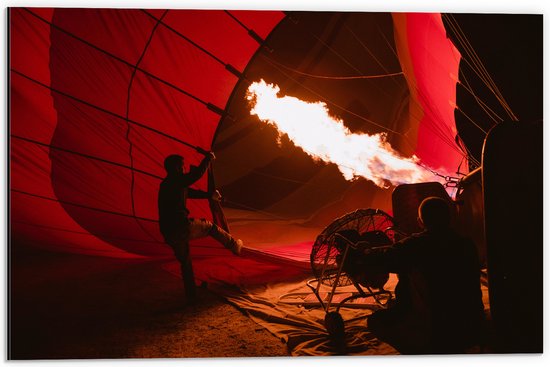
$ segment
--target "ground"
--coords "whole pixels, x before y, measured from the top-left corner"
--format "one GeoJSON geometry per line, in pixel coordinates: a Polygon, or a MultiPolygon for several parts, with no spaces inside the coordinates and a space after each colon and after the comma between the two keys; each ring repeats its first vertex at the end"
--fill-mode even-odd
{"type": "Polygon", "coordinates": [[[33,251],[19,249],[11,254],[11,284],[9,298],[9,358],[14,359],[160,358],[201,357],[236,357],[289,356],[288,350],[285,344],[220,297],[206,289],[199,289],[199,302],[194,306],[186,306],[181,280],[162,268],[163,261],[138,261],[33,251]]]}

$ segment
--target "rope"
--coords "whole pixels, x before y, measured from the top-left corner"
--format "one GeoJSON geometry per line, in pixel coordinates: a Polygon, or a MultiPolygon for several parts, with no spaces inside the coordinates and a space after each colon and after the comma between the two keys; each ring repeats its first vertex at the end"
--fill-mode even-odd
{"type": "Polygon", "coordinates": [[[425,169],[429,171],[436,176],[444,179],[445,181],[445,187],[457,187],[460,180],[459,178],[447,175],[443,175],[428,167],[422,164],[418,164],[421,166],[425,169]]]}
{"type": "Polygon", "coordinates": [[[154,20],[159,24],[163,25],[166,28],[189,43],[193,46],[201,51],[213,59],[217,62],[224,66],[228,65],[219,58],[212,53],[196,43],[189,38],[178,31],[164,22],[163,23],[163,19],[168,11],[167,9],[160,18],[158,18],[144,9],[140,9],[141,11],[154,20]]]}
{"type": "Polygon", "coordinates": [[[251,211],[263,214],[269,217],[280,220],[287,220],[289,219],[263,210],[248,206],[244,204],[225,199],[222,201],[231,205],[246,209],[250,211],[251,211]]]}
{"type": "MultiPolygon", "coordinates": [[[[476,166],[480,166],[479,161],[475,157],[470,150],[467,145],[463,144],[461,138],[460,140],[458,135],[454,137],[457,144],[465,154],[464,158],[466,158],[472,164],[476,166]]],[[[453,42],[448,42],[449,48],[451,48],[451,53],[455,59],[456,64],[460,64],[460,58],[467,63],[467,59],[462,56],[459,58],[452,48],[455,46],[451,43],[453,42]]],[[[457,79],[457,85],[465,86],[457,79]]],[[[442,14],[442,21],[445,21],[445,14],[442,14]]],[[[462,68],[459,67],[459,74],[463,72],[462,68]]],[[[480,100],[481,104],[484,102],[480,100]]],[[[455,108],[459,107],[455,105],[455,108]]],[[[473,95],[473,90],[472,93],[473,95]]],[[[461,164],[462,166],[462,161],[461,164]]],[[[460,170],[460,165],[459,168],[460,170]]]]}
{"type": "Polygon", "coordinates": [[[146,70],[139,68],[125,60],[95,45],[52,23],[26,8],[21,8],[45,23],[71,37],[102,53],[119,61],[132,69],[134,68],[155,80],[185,95],[202,104],[211,110],[216,113],[221,114],[222,109],[207,102],[187,91],[155,75],[146,70]]]}
{"type": "Polygon", "coordinates": [[[16,221],[12,220],[11,223],[15,223],[20,224],[57,231],[62,232],[78,234],[90,236],[100,236],[101,238],[119,240],[148,243],[155,243],[164,244],[164,242],[156,240],[155,241],[149,240],[136,239],[124,237],[112,236],[108,234],[98,233],[93,233],[74,230],[67,229],[45,225],[42,225],[34,223],[30,223],[22,221],[16,221]]]}
{"type": "Polygon", "coordinates": [[[228,11],[224,10],[225,13],[230,17],[240,26],[247,31],[247,34],[255,41],[260,45],[266,47],[264,48],[269,49],[265,43],[265,40],[261,37],[252,29],[248,27],[235,16],[228,11]]]}
{"type": "Polygon", "coordinates": [[[404,136],[403,134],[397,131],[393,130],[386,126],[384,126],[373,121],[352,111],[347,109],[332,101],[319,93],[308,87],[287,73],[277,65],[268,57],[264,55],[261,55],[264,59],[288,78],[292,80],[306,90],[307,90],[329,104],[334,106],[360,119],[386,131],[388,131],[398,135],[404,136]]]}
{"type": "MultiPolygon", "coordinates": [[[[463,155],[466,154],[455,145],[453,138],[448,137],[453,134],[449,131],[446,132],[436,125],[432,124],[425,124],[425,127],[432,131],[437,136],[448,146],[458,152],[459,154],[463,155]]],[[[306,89],[312,92],[325,100],[331,104],[351,114],[385,130],[405,137],[403,134],[365,118],[334,103],[317,93],[306,87],[301,82],[291,77],[290,78],[306,89]]],[[[351,29],[345,25],[344,26],[349,31],[350,31],[354,37],[359,43],[375,60],[385,71],[387,71],[382,64],[373,54],[366,45],[362,43],[351,29]]],[[[313,33],[308,31],[309,33],[327,48],[350,65],[357,71],[360,72],[357,68],[353,67],[346,59],[313,33]]],[[[441,115],[431,108],[431,103],[426,103],[427,107],[435,118],[441,120],[441,115]]],[[[294,70],[279,63],[264,56],[270,63],[292,70],[294,70]]],[[[408,137],[406,137],[405,141],[408,145],[412,147],[408,137]]],[[[417,93],[421,95],[420,91],[415,86],[417,93]]],[[[390,47],[393,53],[396,55],[395,51],[390,47]]],[[[415,104],[419,102],[412,99],[415,104]]],[[[416,117],[420,121],[421,119],[417,115],[416,117]]],[[[388,43],[388,41],[385,37],[386,43],[388,43]]],[[[375,85],[380,89],[380,88],[376,83],[375,85]]],[[[283,72],[288,77],[290,76],[283,72]]],[[[414,114],[411,116],[415,117],[414,114]]]]}
{"type": "MultiPolygon", "coordinates": [[[[289,78],[301,86],[305,89],[325,100],[329,103],[355,116],[371,123],[385,130],[387,130],[399,135],[404,136],[404,135],[387,127],[378,124],[366,118],[344,108],[324,97],[303,84],[285,72],[277,67],[277,65],[274,65],[279,71],[289,78]]],[[[459,151],[454,143],[450,146],[459,151]]],[[[341,165],[341,166],[350,169],[352,168],[341,165]]],[[[269,62],[271,60],[264,56],[269,62]]],[[[382,152],[382,154],[388,154],[383,152],[382,152]]]]}
{"type": "Polygon", "coordinates": [[[177,138],[139,122],[130,119],[126,119],[126,117],[113,112],[101,107],[95,105],[91,103],[54,88],[39,81],[13,68],[9,70],[25,78],[34,83],[61,95],[66,97],[102,112],[145,129],[169,139],[191,148],[196,150],[202,153],[200,148],[194,145],[177,138]]]}
{"type": "Polygon", "coordinates": [[[242,22],[236,17],[228,11],[226,10],[223,11],[228,15],[244,29],[248,32],[252,30],[249,28],[242,22]]]}
{"type": "Polygon", "coordinates": [[[274,60],[270,60],[274,63],[281,67],[294,73],[313,78],[323,79],[340,80],[345,80],[368,79],[375,79],[380,78],[391,77],[401,75],[403,75],[403,72],[397,72],[384,74],[372,75],[350,76],[330,76],[316,75],[303,72],[293,68],[291,68],[274,60]]]}
{"type": "Polygon", "coordinates": [[[457,110],[463,114],[469,121],[486,135],[487,135],[488,132],[486,131],[471,118],[467,115],[465,111],[464,111],[460,108],[457,105],[457,110]]]}
{"type": "MultiPolygon", "coordinates": [[[[357,72],[359,76],[364,75],[364,73],[356,67],[349,61],[337,51],[322,39],[308,29],[305,30],[309,34],[320,43],[327,49],[340,59],[353,70],[357,72]]],[[[374,84],[376,88],[382,92],[382,93],[391,98],[391,95],[379,85],[378,84],[374,84]]],[[[365,80],[370,81],[370,78],[365,80]]]]}
{"type": "Polygon", "coordinates": [[[470,85],[467,78],[465,74],[461,71],[462,76],[464,83],[459,81],[458,84],[466,90],[476,101],[480,107],[495,123],[495,125],[505,120],[502,118],[492,109],[479,97],[475,93],[470,85]]]}
{"type": "Polygon", "coordinates": [[[147,218],[137,216],[104,209],[97,208],[63,200],[48,197],[36,194],[31,193],[13,188],[10,188],[10,191],[15,192],[37,198],[50,201],[59,202],[59,203],[73,206],[86,209],[114,215],[120,216],[137,219],[154,223],[158,223],[158,220],[147,218]]]}
{"type": "MultiPolygon", "coordinates": [[[[388,69],[385,66],[376,56],[370,49],[367,45],[362,42],[362,41],[350,27],[346,24],[344,24],[345,29],[349,31],[356,41],[360,44],[382,69],[386,74],[391,75],[404,75],[403,71],[396,73],[390,73],[388,69]]],[[[382,35],[386,42],[398,61],[398,57],[391,46],[389,45],[387,40],[383,34],[382,35]]],[[[380,28],[377,23],[377,28],[380,34],[381,32],[380,28]]],[[[392,79],[395,84],[398,85],[397,81],[394,79],[392,79]]]]}
{"type": "Polygon", "coordinates": [[[491,77],[475,50],[471,45],[455,18],[450,14],[444,14],[443,16],[447,21],[448,24],[458,41],[464,49],[466,53],[471,59],[471,64],[466,58],[465,61],[485,84],[499,102],[511,119],[515,121],[519,121],[502,95],[499,89],[491,77]]]}
{"type": "Polygon", "coordinates": [[[10,134],[10,137],[45,147],[50,149],[57,150],[71,154],[77,155],[89,159],[94,160],[116,166],[123,168],[146,175],[157,179],[162,180],[163,178],[154,174],[129,166],[119,163],[101,158],[83,153],[78,152],[64,148],[41,142],[35,140],[12,134],[10,134]]]}

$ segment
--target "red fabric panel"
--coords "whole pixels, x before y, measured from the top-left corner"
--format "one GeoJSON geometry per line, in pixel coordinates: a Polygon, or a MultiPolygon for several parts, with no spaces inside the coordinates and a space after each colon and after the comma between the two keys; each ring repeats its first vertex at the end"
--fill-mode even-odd
{"type": "Polygon", "coordinates": [[[442,22],[440,14],[409,14],[407,27],[409,34],[409,40],[415,39],[414,43],[409,42],[409,48],[414,61],[416,80],[421,91],[420,100],[426,113],[420,127],[418,140],[419,144],[417,154],[429,165],[436,168],[440,165],[452,172],[459,166],[462,157],[456,152],[456,146],[452,144],[457,133],[454,118],[454,111],[456,103],[456,86],[460,56],[458,51],[446,36],[446,32],[442,22]],[[450,146],[437,137],[443,133],[452,141],[450,146]],[[438,126],[442,131],[435,132],[438,126]]]}
{"type": "Polygon", "coordinates": [[[91,160],[87,158],[51,149],[50,156],[52,161],[51,180],[57,197],[62,200],[99,209],[118,212],[124,214],[131,215],[131,201],[129,189],[131,177],[129,170],[123,170],[112,164],[91,160]]]}
{"type": "Polygon", "coordinates": [[[141,63],[142,68],[166,81],[208,103],[212,103],[222,109],[237,80],[235,76],[225,69],[225,67],[204,53],[175,33],[164,27],[159,27],[141,63]]]}
{"type": "Polygon", "coordinates": [[[106,51],[132,64],[136,64],[144,49],[147,41],[156,21],[140,10],[132,9],[80,9],[66,8],[55,10],[55,24],[63,29],[80,38],[84,39],[97,47],[106,51]]]}
{"type": "Polygon", "coordinates": [[[216,128],[219,116],[205,107],[202,103],[166,85],[138,72],[135,77],[131,94],[130,118],[161,131],[165,134],[184,141],[193,146],[199,146],[206,149],[210,146],[211,135],[216,128]]]}
{"type": "Polygon", "coordinates": [[[208,11],[200,10],[171,10],[164,19],[165,23],[179,32],[184,34],[206,50],[227,64],[230,64],[238,70],[242,71],[259,45],[248,35],[246,30],[242,27],[223,11],[219,10],[208,11]],[[241,40],[235,44],[234,39],[241,40]]]}
{"type": "MultiPolygon", "coordinates": [[[[123,116],[125,115],[129,81],[132,73],[132,68],[110,56],[54,28],[51,32],[52,43],[50,53],[51,86],[57,90],[70,95],[113,113],[123,116]]],[[[62,15],[54,14],[54,22],[62,15]]]]}
{"type": "MultiPolygon", "coordinates": [[[[37,82],[11,72],[11,102],[11,188],[22,192],[13,192],[12,219],[13,239],[57,250],[109,256],[134,256],[130,253],[159,256],[169,255],[172,251],[163,243],[158,229],[156,196],[161,177],[165,174],[161,163],[168,154],[178,153],[184,155],[186,167],[199,164],[203,156],[191,148],[169,137],[180,139],[193,146],[209,149],[220,118],[202,103],[182,92],[179,88],[219,107],[224,107],[237,79],[224,66],[171,30],[161,25],[155,30],[156,20],[141,10],[99,9],[30,9],[36,16],[23,9],[10,9],[10,67],[37,82]],[[143,54],[143,61],[136,66],[155,76],[151,76],[133,68],[143,54]]],[[[224,12],[176,11],[168,12],[167,22],[205,49],[238,68],[243,69],[258,46],[244,30],[224,12]]],[[[213,218],[207,200],[189,200],[189,208],[193,216],[213,218]]],[[[205,191],[209,180],[206,174],[194,187],[205,191]]],[[[160,18],[165,10],[151,10],[150,14],[160,18]]],[[[218,244],[224,255],[228,252],[218,244]]]]}
{"type": "Polygon", "coordinates": [[[49,63],[48,65],[50,44],[49,33],[49,27],[46,23],[42,22],[24,10],[16,8],[10,8],[10,67],[44,83],[49,84],[50,78],[49,63]]]}
{"type": "Polygon", "coordinates": [[[166,10],[164,9],[148,9],[145,11],[151,15],[156,18],[159,19],[161,18],[164,13],[165,15],[166,10]]]}
{"type": "MultiPolygon", "coordinates": [[[[22,9],[11,9],[11,33],[10,67],[81,101],[53,92],[16,74],[11,73],[11,133],[88,156],[80,155],[12,138],[11,167],[12,189],[28,193],[12,192],[12,236],[16,240],[59,250],[109,256],[163,256],[172,254],[158,233],[156,197],[160,177],[164,176],[162,161],[166,155],[176,153],[184,155],[186,167],[198,164],[203,157],[193,149],[162,134],[167,135],[205,149],[210,148],[220,117],[201,102],[211,103],[223,109],[238,79],[222,63],[228,63],[242,71],[258,46],[243,27],[223,11],[170,10],[163,21],[221,60],[216,60],[164,25],[139,10],[83,9],[30,9],[62,29],[53,28],[22,9]],[[135,65],[146,72],[136,71],[135,65]]],[[[404,69],[420,114],[411,117],[419,122],[417,153],[424,162],[434,167],[456,168],[458,156],[454,150],[441,144],[433,128],[443,126],[452,136],[454,124],[452,105],[455,85],[451,75],[457,75],[458,59],[446,39],[440,18],[432,14],[405,14],[404,33],[397,35],[402,63],[412,67],[404,69]]],[[[279,266],[264,259],[227,259],[230,252],[211,240],[194,241],[192,251],[198,276],[232,282],[260,282],[303,272],[279,266]]],[[[272,29],[285,15],[281,12],[230,11],[232,15],[263,38],[268,37],[272,29]]],[[[206,200],[189,200],[191,216],[211,218],[212,214],[206,200]]],[[[194,187],[205,190],[208,185],[206,174],[194,187]]],[[[273,254],[289,254],[294,246],[283,249],[274,249],[273,254]]],[[[150,10],[151,14],[160,19],[164,10],[150,10]]]]}
{"type": "Polygon", "coordinates": [[[65,211],[57,202],[40,199],[12,191],[11,196],[11,226],[12,236],[16,236],[17,242],[27,244],[48,250],[91,255],[126,258],[136,258],[141,257],[119,249],[102,240],[98,236],[79,226],[65,211]]]}
{"type": "Polygon", "coordinates": [[[277,11],[263,11],[233,10],[229,12],[238,19],[250,29],[254,31],[261,37],[265,39],[277,24],[284,18],[284,13],[277,11]]]}
{"type": "Polygon", "coordinates": [[[411,114],[411,119],[418,119],[418,134],[416,154],[424,164],[445,174],[454,173],[461,162],[462,156],[454,143],[456,132],[454,117],[454,111],[456,99],[456,85],[460,55],[446,35],[440,14],[419,13],[393,14],[396,25],[396,44],[398,45],[400,60],[410,88],[414,104],[422,108],[421,117],[418,112],[411,114]]]}
{"type": "MultiPolygon", "coordinates": [[[[48,148],[13,137],[10,141],[10,169],[11,189],[22,191],[26,193],[11,191],[10,218],[12,240],[22,243],[26,243],[52,250],[118,257],[133,257],[128,253],[112,246],[91,234],[72,219],[58,202],[45,199],[56,199],[51,183],[51,164],[48,148]],[[30,195],[39,195],[43,198],[30,195]]],[[[56,127],[56,115],[50,90],[13,72],[10,76],[10,134],[43,143],[49,144],[56,127]]],[[[50,45],[49,28],[44,22],[22,9],[12,8],[10,12],[10,67],[40,82],[50,84],[49,60],[50,45]]],[[[30,9],[47,20],[51,20],[53,9],[30,9]]]]}
{"type": "MultiPolygon", "coordinates": [[[[202,104],[180,92],[139,72],[136,75],[131,93],[130,119],[152,127],[165,134],[185,142],[193,146],[198,146],[204,149],[210,149],[212,137],[217,125],[220,116],[209,110],[202,104]]],[[[151,139],[155,134],[156,140],[149,141],[151,145],[160,142],[164,143],[169,139],[151,132],[151,139]]],[[[178,142],[182,149],[187,149],[186,155],[193,155],[197,152],[178,142]]],[[[141,129],[140,134],[144,134],[145,129],[141,129]]]]}
{"type": "Polygon", "coordinates": [[[53,92],[58,122],[54,135],[51,140],[51,144],[55,147],[60,147],[72,151],[89,155],[119,164],[129,165],[130,160],[128,155],[129,147],[126,137],[127,123],[122,119],[58,94],[53,92]]]}
{"type": "Polygon", "coordinates": [[[56,114],[52,103],[50,90],[39,85],[17,74],[11,73],[10,96],[11,112],[10,134],[20,136],[48,144],[53,134],[55,128],[56,114]]]}
{"type": "Polygon", "coordinates": [[[11,156],[10,167],[11,188],[33,194],[54,198],[55,196],[52,188],[50,184],[51,175],[48,157],[49,150],[46,148],[26,141],[18,140],[12,143],[10,151],[11,156]]]}
{"type": "MultiPolygon", "coordinates": [[[[30,10],[35,14],[38,15],[42,18],[48,21],[51,21],[53,14],[56,9],[54,8],[26,8],[30,10]]],[[[12,8],[13,10],[18,9],[16,8],[12,8]]]]}

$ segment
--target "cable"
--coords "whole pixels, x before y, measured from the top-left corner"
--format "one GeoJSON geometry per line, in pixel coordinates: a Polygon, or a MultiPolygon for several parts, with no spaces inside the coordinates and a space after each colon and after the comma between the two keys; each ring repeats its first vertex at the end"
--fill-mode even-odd
{"type": "Polygon", "coordinates": [[[37,198],[50,201],[59,202],[59,203],[73,206],[86,209],[114,215],[137,219],[154,223],[158,223],[158,220],[147,218],[137,216],[103,209],[97,208],[63,200],[48,197],[41,195],[31,193],[13,188],[10,188],[10,191],[15,192],[37,198]]]}
{"type": "Polygon", "coordinates": [[[212,53],[207,50],[203,47],[199,45],[183,34],[167,24],[163,20],[163,19],[168,11],[167,9],[160,18],[158,18],[144,9],[139,9],[144,13],[151,18],[157,22],[157,24],[161,24],[175,34],[180,37],[213,59],[217,62],[224,66],[227,65],[226,63],[212,53]]]}
{"type": "Polygon", "coordinates": [[[199,148],[194,145],[177,138],[139,122],[129,119],[128,120],[123,116],[116,113],[95,105],[91,103],[73,96],[67,93],[61,91],[43,83],[13,68],[9,70],[25,78],[34,83],[61,95],[66,97],[102,112],[145,129],[155,133],[169,139],[191,148],[196,150],[199,148]]]}
{"type": "Polygon", "coordinates": [[[236,206],[255,212],[260,213],[278,220],[288,220],[288,218],[284,217],[265,211],[252,207],[248,206],[244,204],[225,199],[223,201],[231,205],[236,206]]]}
{"type": "MultiPolygon", "coordinates": [[[[448,138],[449,132],[444,132],[435,125],[430,125],[426,124],[425,126],[429,129],[447,145],[461,154],[465,153],[456,147],[452,138],[448,138]]],[[[366,119],[334,103],[303,85],[304,84],[291,77],[290,78],[306,89],[314,93],[331,104],[353,115],[371,123],[383,129],[402,136],[404,135],[385,126],[376,123],[371,120],[366,119]]],[[[359,70],[351,65],[348,61],[325,42],[311,32],[308,31],[311,35],[321,43],[325,47],[341,58],[345,60],[347,64],[352,66],[355,70],[359,72],[359,70]]],[[[378,59],[370,51],[366,45],[362,43],[351,29],[345,25],[344,25],[352,34],[362,47],[374,57],[375,61],[385,69],[378,59]]],[[[267,61],[287,69],[294,70],[283,65],[265,56],[267,61]]],[[[432,114],[437,118],[438,114],[432,109],[432,114]]],[[[431,103],[426,103],[429,110],[431,107],[431,103]]],[[[410,99],[415,103],[419,103],[414,98],[410,99]]],[[[420,91],[415,87],[419,95],[420,91]]],[[[407,139],[404,140],[410,145],[407,139]]],[[[422,120],[417,117],[418,121],[422,120]]],[[[283,72],[284,75],[289,75],[283,72]]],[[[392,49],[392,52],[396,53],[392,49]]]]}
{"type": "MultiPolygon", "coordinates": [[[[382,69],[386,74],[391,75],[404,75],[403,70],[398,73],[390,73],[388,69],[385,66],[376,56],[370,49],[367,45],[362,42],[362,41],[350,27],[346,24],[344,24],[345,29],[349,31],[357,42],[360,44],[382,69]]],[[[390,45],[389,47],[396,57],[397,61],[398,59],[397,54],[393,51],[393,47],[392,49],[390,45]]],[[[394,80],[396,79],[392,79],[396,85],[398,85],[397,81],[394,80]]],[[[383,34],[382,35],[384,39],[385,39],[387,44],[387,40],[383,34]]],[[[377,29],[380,31],[378,24],[377,25],[377,29]]]]}
{"type": "Polygon", "coordinates": [[[264,39],[260,36],[252,29],[248,27],[235,16],[233,14],[226,10],[223,11],[231,18],[240,26],[247,31],[248,35],[261,46],[272,51],[267,46],[264,39]]]}
{"type": "Polygon", "coordinates": [[[459,24],[452,14],[444,14],[443,16],[446,20],[453,33],[463,48],[466,53],[471,59],[472,64],[466,58],[465,61],[485,84],[497,99],[506,112],[513,121],[518,121],[517,117],[516,117],[497,86],[494,82],[486,68],[474,49],[461,29],[459,24]]]}
{"type": "MultiPolygon", "coordinates": [[[[93,44],[54,24],[34,13],[26,8],[21,8],[45,23],[71,37],[102,53],[119,61],[132,69],[136,66],[123,59],[93,44]]],[[[187,91],[141,68],[137,68],[137,70],[157,81],[189,97],[202,104],[212,111],[220,115],[224,115],[224,110],[208,102],[207,102],[187,91]]]]}
{"type": "MultiPolygon", "coordinates": [[[[378,124],[371,120],[365,118],[334,103],[324,97],[303,84],[288,74],[284,70],[279,69],[277,65],[273,64],[275,68],[276,68],[282,73],[289,78],[301,86],[305,89],[311,92],[331,104],[355,116],[371,123],[385,130],[387,130],[399,135],[404,136],[404,135],[387,127],[378,124]]],[[[453,145],[454,149],[458,149],[454,143],[453,145]]],[[[346,167],[342,165],[341,166],[346,168],[351,169],[350,167],[346,167]]],[[[270,62],[270,59],[266,57],[267,61],[270,62]]],[[[381,153],[384,154],[386,153],[381,153]]]]}
{"type": "Polygon", "coordinates": [[[163,178],[154,174],[138,169],[119,163],[101,158],[97,157],[87,154],[74,151],[64,148],[45,143],[40,142],[29,138],[27,138],[13,134],[10,134],[10,137],[45,147],[50,149],[57,150],[71,154],[77,155],[85,158],[113,165],[133,171],[161,180],[164,179],[163,178]]]}
{"type": "Polygon", "coordinates": [[[462,76],[464,83],[459,81],[458,85],[464,88],[476,101],[480,107],[495,123],[493,126],[505,120],[501,117],[492,109],[480,98],[476,95],[469,83],[467,78],[465,74],[461,71],[462,76]]]}
{"type": "MultiPolygon", "coordinates": [[[[331,52],[341,60],[353,70],[355,70],[360,76],[365,74],[356,67],[342,55],[337,51],[321,38],[312,32],[308,29],[305,30],[309,35],[315,39],[327,49],[331,52]]],[[[392,98],[390,94],[378,84],[374,84],[376,88],[384,94],[390,98],[392,98]]],[[[371,81],[370,79],[366,79],[367,81],[371,81]]]]}
{"type": "Polygon", "coordinates": [[[154,240],[155,241],[149,240],[137,239],[124,237],[112,236],[107,234],[99,233],[93,233],[74,230],[67,229],[45,225],[38,224],[34,223],[30,223],[22,221],[12,220],[11,223],[21,224],[51,230],[70,233],[92,236],[108,239],[119,240],[148,243],[153,243],[164,244],[164,241],[154,240]]]}
{"type": "Polygon", "coordinates": [[[457,110],[463,114],[469,121],[486,135],[487,135],[488,132],[486,131],[474,121],[460,108],[457,105],[457,110]]]}
{"type": "Polygon", "coordinates": [[[272,59],[271,60],[272,62],[289,71],[305,76],[313,78],[323,79],[340,80],[345,80],[368,79],[373,79],[389,77],[403,75],[403,72],[397,72],[384,74],[374,75],[349,76],[328,76],[309,74],[287,66],[272,59]]]}
{"type": "Polygon", "coordinates": [[[310,88],[306,86],[302,83],[287,73],[276,64],[272,62],[272,61],[269,57],[265,55],[260,55],[269,63],[270,63],[283,74],[288,78],[292,80],[303,88],[307,90],[320,98],[330,104],[348,113],[382,129],[393,133],[399,135],[404,135],[397,131],[393,130],[386,126],[384,126],[356,113],[345,108],[333,102],[329,99],[310,88]]]}
{"type": "Polygon", "coordinates": [[[248,32],[252,30],[249,28],[242,22],[236,17],[228,11],[226,10],[223,11],[228,15],[243,28],[248,32]]]}

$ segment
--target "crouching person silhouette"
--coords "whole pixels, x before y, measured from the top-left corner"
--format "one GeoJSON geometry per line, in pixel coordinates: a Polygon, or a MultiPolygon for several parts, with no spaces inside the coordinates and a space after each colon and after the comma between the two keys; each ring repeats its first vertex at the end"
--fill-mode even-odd
{"type": "Polygon", "coordinates": [[[166,243],[171,247],[181,267],[181,273],[185,290],[186,299],[187,303],[194,303],[196,299],[196,289],[189,247],[189,240],[210,236],[237,255],[241,255],[242,241],[234,239],[231,235],[215,224],[205,219],[190,218],[186,203],[187,199],[210,199],[219,200],[220,196],[218,190],[211,193],[190,188],[206,171],[210,163],[215,157],[212,152],[208,152],[198,167],[192,166],[187,174],[183,166],[184,158],[179,155],[169,155],[164,161],[164,166],[167,174],[160,186],[158,196],[159,226],[166,243]]]}
{"type": "Polygon", "coordinates": [[[430,197],[423,201],[418,210],[418,220],[425,230],[396,243],[392,247],[379,251],[367,249],[365,253],[351,254],[349,264],[345,264],[344,268],[353,267],[398,273],[399,281],[395,289],[396,301],[387,309],[375,312],[368,318],[368,328],[380,337],[394,345],[402,354],[417,354],[464,353],[465,349],[482,342],[484,315],[480,282],[480,269],[476,247],[470,239],[461,236],[450,227],[450,209],[446,201],[440,198],[430,197]]]}

